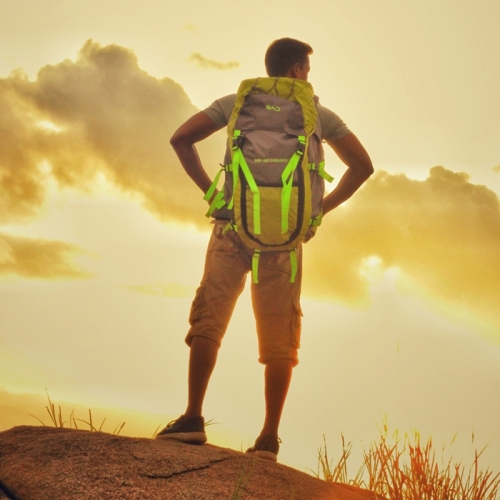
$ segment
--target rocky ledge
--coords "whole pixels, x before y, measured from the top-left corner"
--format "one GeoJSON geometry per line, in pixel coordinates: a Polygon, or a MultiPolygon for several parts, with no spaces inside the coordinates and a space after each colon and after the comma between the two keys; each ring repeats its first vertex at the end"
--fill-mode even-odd
{"type": "Polygon", "coordinates": [[[385,500],[369,491],[342,484],[326,482],[286,466],[246,455],[240,452],[211,445],[195,446],[174,441],[124,437],[105,433],[59,428],[20,426],[0,433],[0,500],[137,500],[216,500],[238,498],[246,500],[385,500]]]}

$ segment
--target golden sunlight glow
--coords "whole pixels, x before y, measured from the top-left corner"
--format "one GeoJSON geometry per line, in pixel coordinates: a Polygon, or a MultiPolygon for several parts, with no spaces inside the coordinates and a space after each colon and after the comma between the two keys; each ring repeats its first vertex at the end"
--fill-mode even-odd
{"type": "Polygon", "coordinates": [[[373,283],[379,280],[382,276],[383,272],[382,260],[379,256],[373,255],[363,259],[359,271],[360,275],[367,281],[370,283],[373,283]]]}
{"type": "Polygon", "coordinates": [[[36,123],[37,126],[45,130],[57,133],[64,131],[64,127],[62,127],[51,122],[47,120],[38,120],[36,123]]]}
{"type": "MultiPolygon", "coordinates": [[[[220,0],[170,3],[151,0],[143,4],[90,1],[32,2],[26,16],[26,2],[3,2],[0,31],[0,429],[30,421],[25,414],[44,408],[46,387],[55,399],[110,408],[107,416],[119,418],[117,407],[130,417],[129,432],[149,432],[185,410],[189,348],[184,343],[193,295],[200,281],[211,228],[202,195],[183,170],[168,140],[181,123],[216,99],[236,91],[242,79],[263,75],[265,49],[273,39],[292,36],[312,44],[310,80],[321,103],[339,115],[367,148],[376,172],[356,194],[325,217],[314,238],[304,246],[303,321],[300,355],[280,430],[284,442],[279,460],[302,469],[314,467],[323,433],[333,440],[341,431],[352,440],[368,444],[383,413],[403,432],[412,428],[444,438],[473,433],[492,443],[483,456],[500,468],[498,448],[500,413],[491,396],[500,392],[500,125],[499,0],[439,2],[387,0],[350,2],[319,0],[312,7],[296,0],[254,0],[250,10],[243,3],[220,0]]],[[[257,433],[265,408],[248,279],[224,340],[206,400],[205,413],[222,425],[212,427],[214,439],[238,449],[257,433]]],[[[208,174],[213,177],[223,160],[226,137],[223,129],[196,146],[208,174]]],[[[346,166],[326,143],[326,170],[336,178],[329,191],[342,179],[346,166]]]]}

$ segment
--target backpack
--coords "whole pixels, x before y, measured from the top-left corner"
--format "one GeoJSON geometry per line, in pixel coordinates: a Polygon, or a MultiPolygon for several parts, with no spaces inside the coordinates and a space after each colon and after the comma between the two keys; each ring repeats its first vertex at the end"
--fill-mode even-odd
{"type": "Polygon", "coordinates": [[[276,251],[289,251],[291,263],[291,282],[295,281],[297,266],[296,249],[309,233],[314,232],[321,222],[324,191],[324,180],[334,180],[324,170],[324,156],[321,141],[321,126],[316,107],[318,101],[309,82],[285,77],[267,77],[242,81],[240,85],[227,129],[228,139],[224,164],[204,197],[208,201],[212,198],[222,173],[225,172],[224,190],[215,196],[206,215],[230,219],[225,230],[235,230],[245,245],[253,250],[252,271],[254,283],[258,283],[258,263],[261,252],[276,251]]]}

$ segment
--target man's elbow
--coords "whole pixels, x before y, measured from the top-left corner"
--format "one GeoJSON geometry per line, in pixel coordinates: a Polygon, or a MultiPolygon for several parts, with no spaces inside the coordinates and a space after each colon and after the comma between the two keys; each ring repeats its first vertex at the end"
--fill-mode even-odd
{"type": "Polygon", "coordinates": [[[183,133],[182,134],[182,130],[179,130],[174,133],[170,139],[170,143],[175,152],[178,154],[183,151],[192,148],[194,141],[192,141],[190,137],[183,133]]]}
{"type": "Polygon", "coordinates": [[[366,160],[358,163],[356,169],[360,177],[363,177],[364,181],[368,179],[374,172],[374,168],[372,164],[371,160],[368,159],[366,160]]]}
{"type": "Polygon", "coordinates": [[[370,161],[365,165],[364,169],[366,177],[367,180],[374,172],[374,168],[373,165],[371,161],[370,161]]]}
{"type": "Polygon", "coordinates": [[[192,148],[196,143],[203,140],[218,130],[218,128],[214,122],[203,112],[199,112],[193,116],[178,128],[170,139],[170,143],[175,150],[192,148]]]}
{"type": "Polygon", "coordinates": [[[176,150],[180,148],[184,142],[184,138],[181,136],[183,135],[178,132],[180,131],[176,131],[172,136],[170,139],[170,144],[174,150],[176,150]]]}

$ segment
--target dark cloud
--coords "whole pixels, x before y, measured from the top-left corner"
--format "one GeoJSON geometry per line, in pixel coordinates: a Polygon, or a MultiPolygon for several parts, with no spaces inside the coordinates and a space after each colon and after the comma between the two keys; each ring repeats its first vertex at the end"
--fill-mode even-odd
{"type": "MultiPolygon", "coordinates": [[[[201,194],[184,173],[169,143],[169,138],[180,124],[197,111],[181,87],[170,78],[156,79],[139,68],[137,59],[133,51],[114,45],[102,46],[89,40],[82,48],[75,61],[68,60],[42,68],[33,82],[21,71],[13,72],[8,78],[0,78],[0,223],[15,223],[24,218],[36,215],[45,200],[48,180],[55,179],[59,186],[91,190],[97,174],[101,174],[125,193],[134,195],[149,210],[160,218],[203,224],[206,207],[201,194]]],[[[66,277],[80,277],[81,273],[67,259],[74,248],[63,243],[23,239],[1,235],[3,261],[0,266],[0,273],[39,278],[66,277]]],[[[213,145],[221,138],[211,140],[199,146],[208,167],[218,165],[222,151],[213,145]]]]}
{"type": "Polygon", "coordinates": [[[0,274],[5,276],[14,275],[29,278],[47,279],[84,278],[88,276],[84,271],[80,270],[71,262],[71,258],[81,251],[72,245],[58,241],[36,240],[11,236],[0,232],[0,274]]]}
{"type": "Polygon", "coordinates": [[[12,84],[14,80],[21,81],[21,76],[17,75],[8,80],[0,79],[0,223],[16,220],[33,214],[44,198],[45,189],[41,172],[38,165],[41,160],[39,138],[33,119],[31,106],[19,99],[12,84]]]}
{"type": "Polygon", "coordinates": [[[194,63],[201,68],[206,69],[228,70],[237,69],[241,64],[237,61],[222,62],[213,60],[208,58],[204,56],[197,51],[190,56],[188,60],[194,63]]]}
{"type": "MultiPolygon", "coordinates": [[[[46,176],[42,175],[41,165],[46,162],[60,185],[90,189],[95,175],[99,172],[125,192],[136,194],[147,208],[164,219],[192,220],[205,209],[200,194],[184,173],[169,143],[169,138],[179,125],[197,111],[181,87],[170,78],[156,79],[140,69],[135,54],[131,51],[115,45],[103,47],[89,40],[81,50],[76,61],[66,60],[60,64],[47,66],[40,70],[35,81],[30,81],[19,72],[0,80],[0,125],[2,133],[2,146],[0,154],[0,188],[3,220],[34,213],[43,201],[46,176]],[[47,122],[56,125],[51,128],[43,125],[47,122]]],[[[214,154],[209,142],[201,148],[209,166],[218,164],[221,153],[214,154]]]]}

